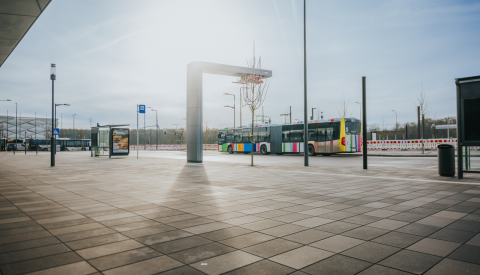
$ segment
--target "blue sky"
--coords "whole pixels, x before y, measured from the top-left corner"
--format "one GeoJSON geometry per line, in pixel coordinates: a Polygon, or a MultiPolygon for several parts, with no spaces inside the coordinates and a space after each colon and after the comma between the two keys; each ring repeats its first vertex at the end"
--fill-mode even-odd
{"type": "MultiPolygon", "coordinates": [[[[57,63],[56,103],[70,103],[71,107],[59,107],[58,114],[63,114],[63,126],[72,126],[72,114],[77,114],[75,126],[89,128],[91,117],[94,123],[130,123],[132,128],[136,127],[136,104],[144,104],[158,109],[160,127],[170,128],[177,124],[183,125],[186,111],[186,66],[191,61],[203,61],[243,66],[252,54],[252,45],[255,40],[257,57],[261,55],[263,68],[274,71],[263,110],[276,123],[283,122],[282,114],[292,105],[292,119],[303,119],[303,1],[296,0],[140,1],[93,1],[53,0],[0,69],[1,95],[17,102],[22,116],[49,115],[51,100],[50,63],[57,63]]],[[[361,101],[361,76],[367,76],[368,107],[368,122],[394,127],[396,110],[399,123],[416,120],[417,98],[423,86],[431,107],[428,117],[440,118],[455,115],[455,91],[454,78],[480,74],[480,1],[327,1],[307,0],[307,53],[309,106],[323,112],[325,118],[338,117],[337,109],[344,98],[349,102],[348,109],[353,116],[359,117],[360,106],[354,102],[361,101]]],[[[232,96],[223,96],[225,92],[239,94],[239,87],[234,78],[224,76],[204,75],[204,125],[221,128],[232,126],[232,110],[223,106],[232,104],[232,96]]],[[[1,106],[1,114],[14,111],[15,104],[3,102],[1,106]]],[[[147,112],[147,125],[155,125],[155,112],[147,112]]],[[[244,124],[252,119],[245,106],[242,111],[244,124]]]]}

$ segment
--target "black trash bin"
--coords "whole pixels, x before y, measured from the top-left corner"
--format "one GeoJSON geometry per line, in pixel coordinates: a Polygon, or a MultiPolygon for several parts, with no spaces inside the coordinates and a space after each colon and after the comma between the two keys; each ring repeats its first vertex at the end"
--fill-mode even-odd
{"type": "Polygon", "coordinates": [[[438,173],[442,176],[454,176],[455,174],[455,151],[454,146],[447,144],[441,144],[437,146],[438,158],[438,173]]]}

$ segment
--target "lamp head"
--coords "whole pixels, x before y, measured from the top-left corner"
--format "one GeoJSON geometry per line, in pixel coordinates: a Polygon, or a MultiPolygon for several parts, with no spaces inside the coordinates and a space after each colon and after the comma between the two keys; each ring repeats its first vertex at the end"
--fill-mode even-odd
{"type": "Polygon", "coordinates": [[[56,78],[56,64],[51,64],[51,70],[50,77],[51,75],[51,80],[55,80],[56,78]]]}

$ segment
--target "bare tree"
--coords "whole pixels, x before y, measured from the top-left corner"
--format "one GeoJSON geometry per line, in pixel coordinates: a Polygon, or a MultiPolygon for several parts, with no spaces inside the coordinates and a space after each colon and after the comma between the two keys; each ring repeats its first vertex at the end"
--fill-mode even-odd
{"type": "Polygon", "coordinates": [[[252,113],[252,120],[251,143],[252,147],[251,154],[251,166],[255,165],[253,161],[254,126],[255,110],[259,109],[262,105],[266,97],[268,89],[269,84],[263,81],[263,76],[258,74],[262,71],[261,64],[261,57],[257,60],[255,56],[255,45],[254,47],[253,54],[253,58],[249,62],[247,59],[247,64],[250,69],[251,67],[252,73],[244,76],[238,80],[238,83],[245,84],[246,89],[243,90],[243,94],[244,106],[248,106],[252,113]]]}
{"type": "MultiPolygon", "coordinates": [[[[348,109],[349,101],[346,101],[344,94],[343,95],[343,101],[342,99],[340,107],[341,108],[337,107],[337,111],[340,117],[343,118],[347,117],[348,113],[348,109]]],[[[353,112],[354,111],[350,112],[350,117],[352,116],[353,112]]]]}
{"type": "Polygon", "coordinates": [[[430,110],[428,99],[424,91],[423,90],[423,86],[422,84],[422,89],[420,93],[419,97],[417,97],[418,101],[418,106],[420,106],[420,110],[422,116],[423,115],[427,116],[430,110]]]}

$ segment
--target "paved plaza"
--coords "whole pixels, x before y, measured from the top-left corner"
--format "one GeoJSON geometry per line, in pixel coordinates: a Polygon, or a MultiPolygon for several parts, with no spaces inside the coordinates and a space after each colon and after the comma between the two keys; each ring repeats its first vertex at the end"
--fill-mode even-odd
{"type": "Polygon", "coordinates": [[[186,164],[184,152],[141,152],[138,160],[134,151],[129,157],[107,159],[108,157],[91,158],[89,152],[58,152],[56,168],[50,167],[49,154],[1,152],[0,157],[0,268],[3,275],[20,274],[232,274],[276,275],[289,274],[382,274],[391,275],[424,274],[433,275],[480,274],[480,176],[466,173],[464,180],[440,177],[435,169],[435,158],[370,158],[370,170],[361,170],[361,157],[311,157],[311,167],[303,167],[302,156],[255,156],[258,166],[250,167],[248,155],[206,152],[204,164],[186,164]]]}

